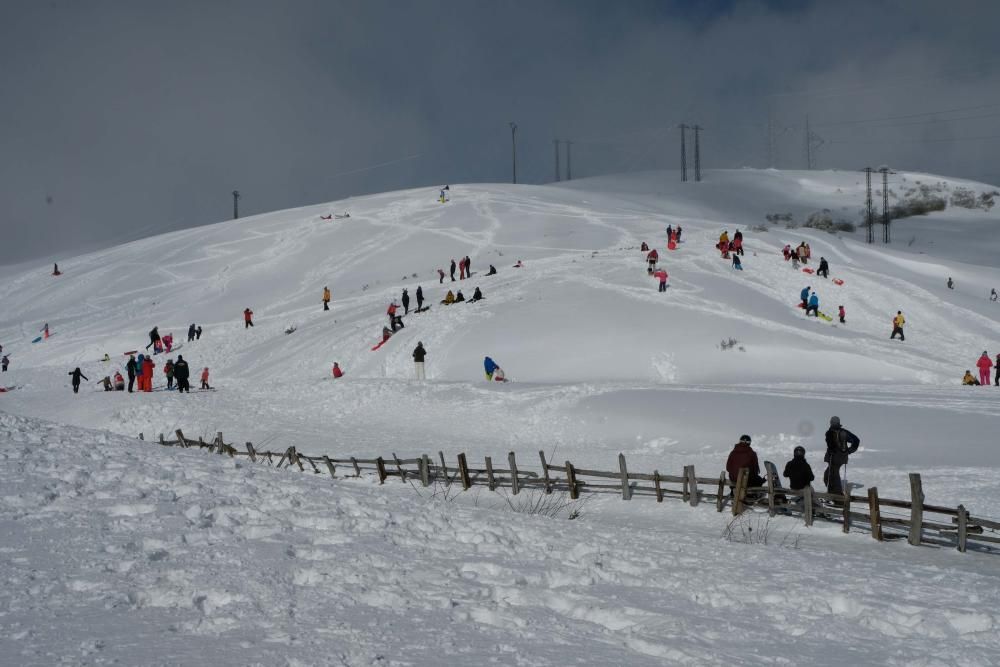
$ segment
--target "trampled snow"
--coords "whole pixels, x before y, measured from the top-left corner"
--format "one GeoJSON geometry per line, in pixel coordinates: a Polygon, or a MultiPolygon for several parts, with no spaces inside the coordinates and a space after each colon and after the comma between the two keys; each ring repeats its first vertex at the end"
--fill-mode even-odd
{"type": "MultiPolygon", "coordinates": [[[[0,595],[0,663],[195,664],[207,657],[218,664],[609,664],[842,664],[994,664],[1000,563],[995,555],[885,544],[820,523],[807,530],[789,517],[772,519],[770,545],[733,544],[720,538],[729,516],[677,504],[595,498],[575,521],[511,513],[501,494],[444,499],[406,486],[305,476],[137,442],[136,434],[184,433],[316,453],[368,456],[467,452],[473,461],[514,450],[529,463],[544,449],[552,460],[611,470],[623,451],[632,470],[677,473],[689,463],[705,476],[717,475],[739,434],[750,433],[760,457],[782,465],[802,443],[818,476],[822,471],[822,434],[834,413],[863,440],[847,476],[888,496],[907,498],[907,472],[921,472],[927,501],[994,518],[1000,389],[958,385],[984,349],[1000,353],[1000,304],[988,301],[990,287],[1000,287],[998,212],[957,208],[893,223],[894,244],[865,245],[862,233],[833,235],[805,228],[750,231],[771,213],[854,215],[863,203],[863,176],[849,172],[708,171],[704,183],[676,183],[663,172],[592,179],[557,186],[455,185],[445,205],[428,189],[389,193],[270,214],[159,236],[59,262],[64,275],[52,278],[49,266],[6,276],[1,287],[0,342],[12,357],[2,396],[4,470],[0,520],[8,584],[0,595]],[[208,365],[215,392],[104,393],[91,383],[74,396],[66,373],[79,365],[92,382],[114,373],[154,325],[182,340],[191,321],[204,327],[203,337],[180,348],[195,376],[208,365]],[[375,352],[390,300],[419,284],[431,306],[375,352]],[[844,286],[793,270],[779,250],[804,240],[844,286]],[[713,247],[722,229],[745,233],[744,272],[734,272],[713,247]],[[846,306],[847,325],[806,317],[795,305],[804,286],[816,288],[823,312],[846,306]],[[641,241],[658,248],[671,285],[662,295],[646,272],[641,241]],[[474,277],[439,286],[436,270],[468,254],[474,277]],[[440,305],[447,288],[470,294],[477,285],[487,298],[476,304],[440,305]],[[413,380],[412,349],[420,339],[427,349],[427,383],[413,380]],[[515,382],[485,383],[481,359],[488,353],[515,382]],[[888,339],[895,311],[906,314],[906,342],[888,339]],[[665,250],[666,225],[685,227],[679,250],[665,250]],[[28,343],[46,321],[57,335],[41,344],[28,343]],[[330,313],[319,304],[324,284],[334,292],[330,313]],[[254,309],[255,328],[244,329],[241,312],[254,309]],[[340,381],[329,378],[333,360],[348,373],[340,381]],[[319,216],[345,210],[351,218],[325,221],[319,216]]],[[[984,185],[903,173],[894,178],[988,191],[984,185]]]]}

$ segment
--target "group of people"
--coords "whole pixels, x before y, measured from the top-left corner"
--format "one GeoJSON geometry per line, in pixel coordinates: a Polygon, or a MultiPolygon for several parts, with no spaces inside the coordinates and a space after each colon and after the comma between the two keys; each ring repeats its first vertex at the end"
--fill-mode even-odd
{"type": "MultiPolygon", "coordinates": [[[[823,478],[827,493],[840,495],[844,493],[841,469],[847,465],[851,454],[857,452],[860,446],[860,439],[854,434],[843,427],[839,417],[834,416],[830,418],[830,425],[825,434],[826,451],[823,459],[827,466],[823,478]]],[[[735,484],[741,469],[746,468],[749,474],[747,485],[754,488],[766,486],[766,480],[761,476],[758,458],[751,445],[751,437],[743,434],[730,453],[725,467],[731,482],[735,484]]],[[[814,479],[813,471],[805,457],[806,453],[804,446],[797,446],[793,451],[793,458],[786,463],[783,474],[789,481],[789,488],[794,491],[800,491],[810,485],[814,479]]],[[[779,480],[773,480],[776,488],[781,486],[779,480]]]]}
{"type": "MultiPolygon", "coordinates": [[[[158,331],[158,327],[155,326],[149,333],[150,342],[145,349],[153,348],[153,353],[158,354],[165,352],[170,353],[173,348],[173,337],[171,333],[161,337],[158,331]]],[[[189,341],[192,340],[190,328],[189,330],[189,341]]]]}
{"type": "Polygon", "coordinates": [[[798,263],[807,264],[811,256],[811,249],[808,243],[802,242],[794,249],[791,248],[790,244],[786,244],[782,250],[783,256],[786,261],[792,260],[796,267],[798,263]]]}
{"type": "Polygon", "coordinates": [[[742,270],[741,264],[735,257],[744,255],[743,244],[743,234],[738,228],[730,240],[728,230],[724,230],[720,236],[716,247],[721,253],[723,258],[730,259],[730,252],[734,257],[733,265],[735,269],[742,270]]]}
{"type": "Polygon", "coordinates": [[[978,381],[968,369],[966,371],[961,384],[966,385],[987,386],[990,384],[989,377],[991,368],[995,368],[994,386],[1000,386],[1000,354],[997,353],[995,363],[991,358],[985,349],[977,361],[976,365],[979,371],[979,376],[978,381]]]}
{"type": "MultiPolygon", "coordinates": [[[[807,316],[811,313],[816,317],[820,317],[819,304],[819,298],[817,293],[811,289],[811,286],[806,286],[800,293],[801,302],[800,307],[804,309],[807,316]]],[[[840,323],[846,323],[846,311],[844,305],[838,305],[838,317],[840,323]]]]}

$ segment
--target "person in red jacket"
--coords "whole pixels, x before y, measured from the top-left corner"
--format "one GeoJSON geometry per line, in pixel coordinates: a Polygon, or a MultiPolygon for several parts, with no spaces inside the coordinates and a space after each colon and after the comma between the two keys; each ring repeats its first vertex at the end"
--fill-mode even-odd
{"type": "Polygon", "coordinates": [[[667,288],[666,282],[667,284],[668,275],[666,271],[661,269],[653,273],[653,276],[659,279],[659,285],[658,292],[665,292],[667,288]]]}
{"type": "Polygon", "coordinates": [[[842,323],[846,323],[846,312],[844,306],[840,305],[838,310],[839,322],[842,323]]]}
{"type": "Polygon", "coordinates": [[[211,389],[208,383],[209,377],[209,367],[204,367],[201,376],[201,388],[205,390],[211,389]]]}
{"type": "Polygon", "coordinates": [[[984,386],[989,386],[989,378],[990,370],[993,366],[993,363],[985,350],[982,355],[978,360],[976,365],[979,369],[980,378],[980,384],[984,386]]]}
{"type": "Polygon", "coordinates": [[[254,326],[252,319],[253,315],[253,311],[248,307],[244,311],[245,329],[249,328],[254,326]]]}
{"type": "Polygon", "coordinates": [[[343,377],[343,372],[339,366],[339,362],[334,362],[332,370],[332,374],[335,379],[343,377]]]}
{"type": "Polygon", "coordinates": [[[745,468],[749,469],[748,487],[760,487],[766,482],[760,475],[760,468],[756,452],[751,448],[751,439],[749,435],[742,435],[729,455],[726,466],[730,480],[735,483],[738,477],[740,469],[745,468]]]}
{"type": "Polygon", "coordinates": [[[647,255],[648,269],[648,273],[652,273],[656,269],[656,265],[658,260],[658,252],[654,247],[647,255]]]}
{"type": "Polygon", "coordinates": [[[147,356],[143,362],[143,386],[142,390],[146,392],[152,392],[152,381],[155,364],[150,357],[147,356]]]}

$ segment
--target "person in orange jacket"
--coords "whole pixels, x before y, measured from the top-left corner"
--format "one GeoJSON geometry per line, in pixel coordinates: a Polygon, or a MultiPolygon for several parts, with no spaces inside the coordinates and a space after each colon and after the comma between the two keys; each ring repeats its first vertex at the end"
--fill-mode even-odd
{"type": "Polygon", "coordinates": [[[143,391],[148,392],[152,392],[152,382],[155,365],[151,357],[147,356],[143,362],[143,382],[144,384],[143,391]]]}
{"type": "Polygon", "coordinates": [[[245,323],[245,329],[249,328],[254,326],[252,319],[253,315],[253,311],[248,307],[243,311],[245,323]]]}
{"type": "Polygon", "coordinates": [[[209,368],[204,366],[201,376],[201,388],[206,390],[211,388],[208,383],[209,375],[209,368]]]}
{"type": "Polygon", "coordinates": [[[334,362],[333,366],[332,371],[333,378],[340,378],[343,376],[343,372],[339,366],[339,362],[334,362]]]}
{"type": "Polygon", "coordinates": [[[989,380],[990,370],[993,366],[993,363],[988,354],[987,351],[984,351],[976,364],[979,369],[979,374],[980,384],[987,387],[990,383],[989,380]]]}

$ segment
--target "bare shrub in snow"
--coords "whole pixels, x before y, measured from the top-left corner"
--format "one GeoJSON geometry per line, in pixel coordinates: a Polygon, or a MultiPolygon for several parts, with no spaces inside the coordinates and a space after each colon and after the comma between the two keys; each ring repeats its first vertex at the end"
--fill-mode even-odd
{"type": "MultiPolygon", "coordinates": [[[[733,518],[723,531],[722,537],[730,542],[745,544],[767,544],[774,541],[771,532],[771,515],[753,512],[748,510],[733,518]]],[[[786,546],[798,549],[800,537],[794,528],[782,534],[779,546],[786,546]]]]}
{"type": "Polygon", "coordinates": [[[792,222],[792,213],[771,213],[765,215],[766,220],[771,223],[786,222],[792,222]]]}
{"type": "Polygon", "coordinates": [[[507,508],[513,512],[523,514],[538,515],[551,518],[559,518],[564,514],[569,521],[581,517],[583,507],[587,499],[583,498],[576,500],[572,500],[567,496],[554,493],[550,494],[534,490],[516,496],[504,495],[507,508]]]}
{"type": "Polygon", "coordinates": [[[768,231],[768,227],[765,225],[752,225],[749,227],[749,231],[757,233],[764,233],[768,231]]]}
{"type": "Polygon", "coordinates": [[[993,191],[980,193],[978,203],[978,207],[984,210],[990,210],[994,205],[994,196],[1000,196],[1000,191],[993,191]]]}
{"type": "Polygon", "coordinates": [[[976,194],[972,189],[961,187],[956,187],[953,191],[950,198],[950,205],[968,209],[973,209],[977,208],[977,198],[976,194]]]}
{"type": "Polygon", "coordinates": [[[816,211],[809,214],[806,221],[803,225],[805,227],[830,232],[834,231],[834,222],[830,209],[823,209],[820,211],[816,211]]]}
{"type": "Polygon", "coordinates": [[[745,353],[745,348],[741,345],[737,339],[730,337],[730,338],[722,340],[719,346],[721,350],[725,351],[732,348],[736,348],[740,351],[744,351],[745,353]]]}
{"type": "Polygon", "coordinates": [[[833,227],[835,231],[852,232],[856,231],[856,225],[846,220],[840,220],[835,222],[833,227]]]}

